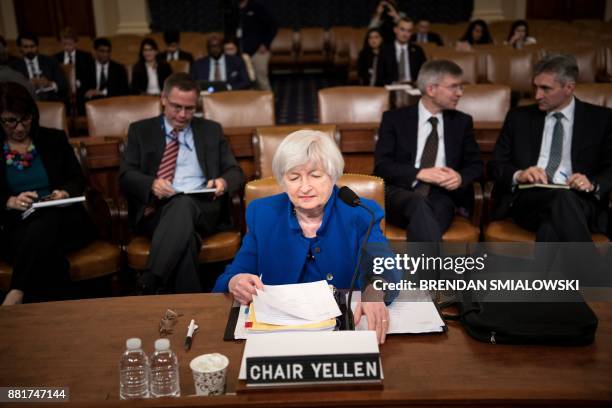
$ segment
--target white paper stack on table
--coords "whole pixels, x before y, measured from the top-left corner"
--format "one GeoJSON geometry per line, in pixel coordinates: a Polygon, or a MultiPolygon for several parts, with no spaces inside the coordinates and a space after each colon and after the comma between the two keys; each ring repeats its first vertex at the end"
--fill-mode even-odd
{"type": "Polygon", "coordinates": [[[236,338],[242,338],[240,331],[240,326],[244,327],[245,334],[256,333],[265,333],[283,331],[320,331],[333,330],[336,325],[336,317],[342,314],[333,296],[333,292],[325,280],[315,282],[299,284],[277,285],[264,285],[264,290],[258,290],[258,294],[253,297],[253,301],[249,307],[242,306],[235,334],[236,338]]]}
{"type": "MultiPolygon", "coordinates": [[[[426,333],[443,332],[446,326],[439,313],[428,292],[422,291],[401,291],[398,296],[388,308],[389,314],[389,328],[386,334],[396,334],[409,333],[413,334],[426,333]]],[[[355,330],[368,330],[368,324],[366,316],[363,314],[360,321],[355,330]]],[[[352,310],[355,311],[356,304],[361,298],[361,292],[354,292],[352,300],[352,310]]]]}

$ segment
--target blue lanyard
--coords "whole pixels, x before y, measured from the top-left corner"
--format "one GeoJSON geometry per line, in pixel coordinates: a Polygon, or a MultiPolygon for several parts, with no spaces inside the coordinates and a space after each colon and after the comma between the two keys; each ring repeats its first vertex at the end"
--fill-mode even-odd
{"type": "MultiPolygon", "coordinates": [[[[180,145],[178,146],[182,145],[188,149],[189,151],[193,151],[192,147],[188,145],[185,141],[181,142],[178,133],[176,137],[173,136],[171,132],[170,133],[166,132],[166,128],[164,119],[162,116],[161,121],[162,133],[164,133],[166,138],[168,138],[171,140],[175,141],[180,145]]],[[[190,126],[189,126],[184,129],[183,130],[185,136],[186,132],[190,130],[190,126]]]]}

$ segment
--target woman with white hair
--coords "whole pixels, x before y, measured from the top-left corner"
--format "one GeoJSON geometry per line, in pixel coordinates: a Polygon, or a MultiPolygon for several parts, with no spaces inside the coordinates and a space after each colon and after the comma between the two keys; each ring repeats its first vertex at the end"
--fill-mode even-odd
{"type": "MultiPolygon", "coordinates": [[[[241,247],[233,262],[218,279],[213,292],[231,292],[235,299],[244,304],[250,303],[257,289],[262,289],[264,284],[274,285],[300,283],[324,280],[338,288],[349,288],[360,246],[366,234],[371,217],[363,208],[349,206],[338,197],[338,187],[334,184],[343,173],[344,161],[338,148],[332,139],[322,132],[310,130],[301,130],[288,135],[279,146],[274,156],[272,165],[274,176],[285,191],[280,194],[255,200],[247,208],[246,215],[248,230],[241,247]]],[[[389,315],[383,299],[384,293],[377,293],[379,302],[362,302],[355,309],[355,324],[365,313],[369,328],[377,331],[379,341],[383,344],[389,321],[389,315]]],[[[368,242],[387,243],[379,226],[384,212],[374,201],[362,199],[363,203],[375,212],[376,219],[368,242]]],[[[359,282],[359,287],[374,291],[368,280],[359,282]]]]}

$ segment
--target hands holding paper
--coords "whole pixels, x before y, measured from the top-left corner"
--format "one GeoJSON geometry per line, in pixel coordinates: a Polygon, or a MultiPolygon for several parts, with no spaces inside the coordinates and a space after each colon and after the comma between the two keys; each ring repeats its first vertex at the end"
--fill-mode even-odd
{"type": "Polygon", "coordinates": [[[244,305],[248,305],[253,299],[253,295],[257,294],[256,289],[263,290],[263,284],[258,276],[246,273],[236,275],[229,281],[228,285],[229,291],[237,301],[244,305]]]}
{"type": "MultiPolygon", "coordinates": [[[[367,319],[368,325],[368,330],[375,330],[379,344],[384,344],[387,332],[389,328],[390,320],[389,312],[384,302],[382,301],[368,302],[363,302],[359,301],[356,306],[354,312],[354,322],[356,327],[364,314],[367,319]]],[[[364,295],[364,299],[375,299],[381,297],[381,292],[375,291],[371,285],[366,288],[364,295]]]]}

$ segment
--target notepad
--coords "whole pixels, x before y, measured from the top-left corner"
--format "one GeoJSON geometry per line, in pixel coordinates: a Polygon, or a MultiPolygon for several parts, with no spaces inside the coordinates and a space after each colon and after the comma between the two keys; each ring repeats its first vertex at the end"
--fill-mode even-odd
{"type": "Polygon", "coordinates": [[[570,189],[570,186],[566,184],[549,184],[536,183],[532,184],[519,184],[518,187],[520,189],[541,188],[554,189],[570,189]]]}
{"type": "Polygon", "coordinates": [[[85,196],[81,196],[77,197],[73,197],[64,199],[50,200],[37,202],[33,203],[29,209],[22,213],[22,219],[26,219],[30,215],[38,209],[49,207],[64,206],[72,205],[73,204],[86,201],[85,196]]]}

